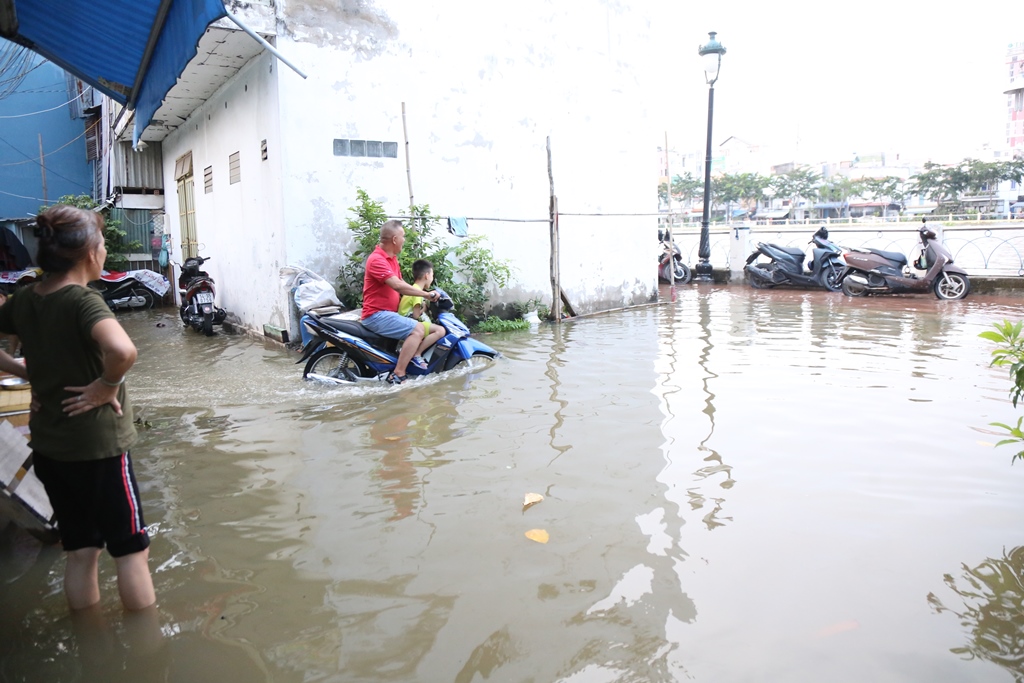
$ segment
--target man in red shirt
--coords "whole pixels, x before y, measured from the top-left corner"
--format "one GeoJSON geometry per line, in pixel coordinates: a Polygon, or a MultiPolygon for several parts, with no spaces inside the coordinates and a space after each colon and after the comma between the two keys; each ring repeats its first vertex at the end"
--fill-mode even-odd
{"type": "Polygon", "coordinates": [[[375,333],[388,338],[404,340],[394,370],[387,378],[388,383],[400,384],[405,380],[407,367],[424,337],[425,331],[423,323],[411,318],[398,315],[397,310],[402,295],[423,297],[435,302],[439,297],[438,291],[424,292],[405,282],[402,278],[397,258],[405,243],[405,232],[402,223],[397,220],[389,220],[381,227],[379,243],[366,261],[363,295],[362,324],[375,333]]]}

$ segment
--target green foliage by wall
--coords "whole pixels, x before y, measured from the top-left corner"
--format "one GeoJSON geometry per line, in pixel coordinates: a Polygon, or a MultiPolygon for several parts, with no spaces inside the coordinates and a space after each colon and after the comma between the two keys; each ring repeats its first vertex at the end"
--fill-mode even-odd
{"type": "MultiPolygon", "coordinates": [[[[107,253],[104,269],[112,271],[123,270],[128,264],[127,254],[139,252],[142,248],[142,244],[136,241],[126,241],[127,232],[120,229],[120,222],[110,219],[109,212],[103,211],[105,221],[104,236],[107,253]]],[[[87,210],[93,210],[99,205],[89,195],[66,195],[59,198],[55,204],[68,205],[87,210]]],[[[41,207],[41,212],[48,207],[41,207]]]]}
{"type": "MultiPolygon", "coordinates": [[[[447,246],[436,234],[440,224],[440,218],[430,213],[429,204],[411,206],[411,219],[403,221],[406,233],[405,245],[398,258],[403,275],[407,282],[411,282],[412,262],[422,258],[430,261],[434,267],[434,286],[445,290],[452,298],[456,315],[469,324],[485,317],[488,286],[506,287],[512,279],[512,269],[507,261],[495,258],[492,252],[483,245],[483,236],[475,235],[462,239],[454,249],[447,246]]],[[[337,279],[337,290],[344,305],[350,309],[362,306],[362,294],[366,259],[378,245],[381,226],[386,222],[388,214],[380,203],[374,200],[362,189],[357,189],[357,205],[349,208],[354,215],[348,221],[348,227],[353,236],[354,244],[347,261],[341,266],[337,279]]]]}

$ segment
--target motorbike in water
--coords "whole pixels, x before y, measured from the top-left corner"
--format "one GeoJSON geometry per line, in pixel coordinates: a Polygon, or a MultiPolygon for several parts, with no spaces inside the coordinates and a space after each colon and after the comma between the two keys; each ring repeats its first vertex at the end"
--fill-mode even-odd
{"type": "Polygon", "coordinates": [[[945,300],[957,300],[966,297],[970,290],[970,282],[966,271],[953,263],[953,258],[949,250],[939,242],[935,233],[929,229],[925,222],[919,230],[922,252],[914,262],[915,269],[927,271],[922,277],[912,272],[903,253],[876,249],[854,250],[843,255],[846,268],[840,279],[843,293],[849,296],[862,296],[876,294],[920,293],[931,290],[937,298],[945,300]]]}
{"type": "Polygon", "coordinates": [[[805,270],[804,261],[806,256],[803,249],[795,247],[787,247],[769,243],[758,243],[757,248],[747,259],[744,269],[752,288],[769,288],[781,285],[787,285],[805,287],[822,287],[831,291],[841,291],[840,277],[844,270],[842,259],[842,249],[828,240],[828,230],[823,226],[815,232],[810,243],[814,245],[810,262],[808,266],[809,270],[805,270]],[[768,258],[769,262],[757,262],[761,256],[768,258]]]}
{"type": "MultiPolygon", "coordinates": [[[[323,317],[311,311],[300,318],[303,346],[302,356],[296,364],[305,362],[303,378],[341,384],[352,384],[368,381],[383,381],[394,369],[398,356],[399,341],[378,335],[361,324],[358,310],[323,317]]],[[[435,324],[442,325],[447,334],[422,354],[427,366],[425,370],[410,363],[406,374],[411,378],[450,370],[463,363],[479,357],[491,359],[501,356],[499,352],[471,337],[468,327],[451,312],[453,301],[443,290],[436,289],[440,294],[439,300],[431,304],[435,324]]]]}
{"type": "Polygon", "coordinates": [[[135,310],[152,308],[156,301],[162,298],[170,286],[167,278],[160,274],[149,270],[137,270],[125,272],[104,272],[98,281],[90,284],[101,293],[108,306],[115,311],[123,309],[135,310]]]}
{"type": "Polygon", "coordinates": [[[202,264],[212,259],[197,256],[187,258],[183,264],[179,264],[181,271],[178,281],[179,293],[181,297],[180,315],[184,324],[208,336],[213,336],[213,325],[222,324],[227,315],[225,310],[215,305],[215,282],[205,271],[201,270],[202,264]]]}
{"type": "Polygon", "coordinates": [[[659,241],[661,250],[658,260],[658,274],[659,280],[666,283],[685,284],[689,283],[692,277],[691,269],[684,263],[680,250],[673,241],[670,232],[659,230],[659,241]]]}

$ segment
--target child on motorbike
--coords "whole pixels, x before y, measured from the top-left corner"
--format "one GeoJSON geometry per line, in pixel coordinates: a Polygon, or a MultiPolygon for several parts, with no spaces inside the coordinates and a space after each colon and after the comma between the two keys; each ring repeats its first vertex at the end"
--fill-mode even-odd
{"type": "MultiPolygon", "coordinates": [[[[404,316],[410,317],[423,323],[426,333],[411,362],[417,367],[423,370],[427,369],[427,364],[422,357],[423,352],[443,337],[446,332],[443,326],[436,323],[432,324],[426,311],[423,297],[403,295],[399,303],[398,314],[404,316]]],[[[413,288],[424,290],[432,284],[434,275],[433,264],[429,261],[422,258],[413,263],[412,272],[414,279],[413,288]]]]}

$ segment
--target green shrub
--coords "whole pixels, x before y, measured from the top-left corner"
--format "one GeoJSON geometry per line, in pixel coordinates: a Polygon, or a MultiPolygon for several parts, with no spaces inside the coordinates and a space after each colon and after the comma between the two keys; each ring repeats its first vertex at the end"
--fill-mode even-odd
{"type": "Polygon", "coordinates": [[[508,320],[493,316],[488,316],[474,327],[474,331],[486,333],[507,331],[529,329],[530,325],[528,322],[522,319],[508,320]]]}
{"type": "MultiPolygon", "coordinates": [[[[487,300],[487,286],[492,283],[499,288],[507,286],[511,279],[511,267],[507,261],[496,259],[491,251],[482,245],[484,237],[476,235],[462,239],[453,250],[434,235],[441,218],[430,213],[429,205],[414,205],[410,210],[413,218],[403,221],[406,233],[406,243],[398,258],[403,275],[411,278],[412,262],[421,258],[429,260],[434,265],[434,286],[447,292],[453,301],[455,314],[470,325],[483,318],[487,300]]],[[[355,243],[347,262],[342,265],[337,280],[337,288],[342,301],[347,308],[359,308],[362,304],[362,293],[366,259],[378,244],[381,226],[387,219],[387,214],[382,205],[374,200],[362,189],[357,189],[358,204],[349,210],[356,215],[347,222],[355,243]]]]}
{"type": "MultiPolygon", "coordinates": [[[[129,242],[125,240],[127,232],[120,229],[120,222],[109,219],[109,212],[103,212],[105,224],[104,231],[104,236],[107,255],[104,265],[105,270],[116,271],[124,269],[128,264],[127,254],[139,252],[142,248],[142,244],[136,241],[129,242]]],[[[59,198],[56,203],[87,210],[93,210],[99,205],[89,195],[66,195],[59,198]]],[[[40,207],[41,212],[49,207],[40,207]]]]}
{"type": "MultiPolygon", "coordinates": [[[[382,205],[374,200],[362,189],[357,189],[358,205],[349,209],[356,215],[348,220],[348,227],[353,236],[354,245],[347,262],[342,265],[337,280],[337,290],[344,305],[352,310],[361,306],[366,260],[379,243],[381,226],[389,219],[382,205]]],[[[451,269],[447,259],[448,248],[431,235],[438,221],[437,217],[430,215],[428,204],[412,207],[415,219],[405,221],[406,243],[398,259],[403,274],[411,274],[412,263],[417,259],[426,258],[434,264],[435,283],[451,278],[451,269]]]]}
{"type": "Polygon", "coordinates": [[[534,299],[530,299],[525,302],[512,302],[506,305],[507,309],[511,311],[514,317],[524,317],[531,311],[537,311],[538,319],[545,320],[550,317],[550,308],[539,299],[534,299]]]}

